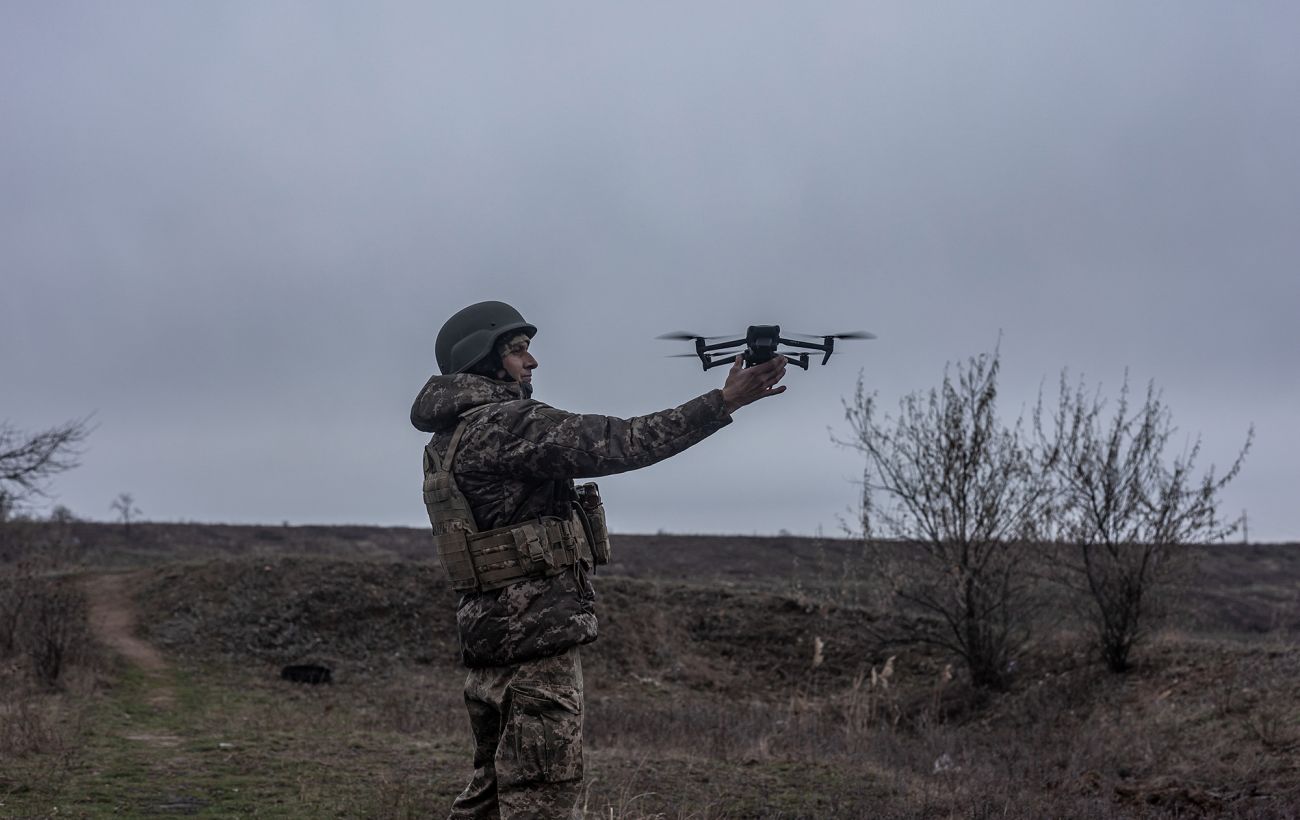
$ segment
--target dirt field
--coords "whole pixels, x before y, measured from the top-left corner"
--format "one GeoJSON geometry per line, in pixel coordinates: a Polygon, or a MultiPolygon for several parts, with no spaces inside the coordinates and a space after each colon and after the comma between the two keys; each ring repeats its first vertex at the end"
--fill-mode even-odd
{"type": "MultiPolygon", "coordinates": [[[[582,651],[588,684],[587,818],[1056,817],[1297,817],[1300,808],[1300,547],[1215,547],[1202,559],[1189,609],[1139,653],[1133,673],[1109,675],[1067,629],[1051,633],[1024,655],[1009,693],[982,694],[943,674],[950,659],[918,647],[878,645],[869,629],[881,616],[860,605],[851,541],[627,536],[616,539],[618,571],[598,578],[602,638],[582,651]],[[870,685],[892,656],[889,684],[870,685]]],[[[232,528],[135,526],[130,541],[112,528],[86,529],[80,584],[97,647],[55,691],[10,689],[0,707],[0,816],[441,817],[470,771],[449,592],[436,565],[415,559],[428,544],[422,531],[366,528],[232,528]],[[279,680],[282,664],[321,662],[335,671],[332,685],[310,686],[279,680]]]]}

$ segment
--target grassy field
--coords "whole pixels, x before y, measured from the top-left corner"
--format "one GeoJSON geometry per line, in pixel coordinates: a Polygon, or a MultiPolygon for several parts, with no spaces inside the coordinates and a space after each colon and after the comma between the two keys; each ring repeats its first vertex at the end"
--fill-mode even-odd
{"type": "MultiPolygon", "coordinates": [[[[882,646],[870,636],[881,614],[862,607],[852,573],[853,544],[839,541],[645,536],[619,538],[620,573],[598,579],[602,638],[582,651],[587,680],[585,813],[589,818],[1074,817],[1300,817],[1300,653],[1294,641],[1300,604],[1300,547],[1215,548],[1204,556],[1189,608],[1142,650],[1130,675],[1109,675],[1069,630],[1058,626],[1023,656],[1010,692],[980,693],[944,673],[950,659],[915,646],[882,646]]],[[[450,595],[436,566],[419,560],[415,531],[350,528],[206,528],[137,527],[131,538],[107,527],[84,534],[85,554],[70,581],[87,595],[88,635],[55,688],[36,687],[16,658],[0,670],[0,817],[240,816],[397,818],[442,816],[469,774],[469,735],[461,699],[450,595]],[[334,669],[334,684],[308,687],[279,680],[281,665],[322,662],[334,669]],[[120,608],[125,637],[105,633],[108,606],[120,608]]]]}

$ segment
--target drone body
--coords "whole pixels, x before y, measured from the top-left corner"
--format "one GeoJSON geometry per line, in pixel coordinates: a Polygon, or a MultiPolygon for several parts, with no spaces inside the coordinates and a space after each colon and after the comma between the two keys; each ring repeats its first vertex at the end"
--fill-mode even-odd
{"type": "Polygon", "coordinates": [[[802,334],[794,334],[810,341],[782,338],[780,325],[755,325],[748,327],[745,337],[723,341],[714,341],[725,337],[708,337],[682,332],[661,335],[659,339],[687,340],[695,342],[695,354],[677,354],[683,357],[699,357],[705,371],[713,367],[732,363],[737,355],[743,356],[744,367],[761,364],[779,355],[787,357],[790,363],[807,370],[809,366],[810,350],[823,352],[821,364],[825,365],[833,352],[835,339],[873,339],[875,334],[859,332],[813,336],[802,334]],[[782,350],[781,345],[802,350],[782,350]]]}

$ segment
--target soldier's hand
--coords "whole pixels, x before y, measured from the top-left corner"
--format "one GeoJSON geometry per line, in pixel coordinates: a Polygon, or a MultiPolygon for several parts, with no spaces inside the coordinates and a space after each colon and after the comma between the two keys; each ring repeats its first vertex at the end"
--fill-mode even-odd
{"type": "Polygon", "coordinates": [[[723,395],[728,413],[733,413],[738,409],[762,398],[779,394],[785,391],[785,386],[776,386],[784,376],[788,359],[783,356],[777,356],[767,362],[745,369],[743,365],[743,356],[738,354],[729,372],[723,388],[723,395]]]}

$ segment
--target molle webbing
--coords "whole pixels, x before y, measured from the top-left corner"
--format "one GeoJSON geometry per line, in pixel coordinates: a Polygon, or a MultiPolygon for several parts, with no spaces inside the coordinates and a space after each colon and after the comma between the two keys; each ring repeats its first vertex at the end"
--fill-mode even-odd
{"type": "Polygon", "coordinates": [[[435,536],[435,542],[454,589],[459,592],[495,590],[527,578],[558,574],[581,559],[593,560],[581,527],[570,520],[551,517],[544,517],[533,521],[474,534],[456,531],[435,536]]]}
{"type": "Polygon", "coordinates": [[[435,547],[455,590],[461,592],[494,590],[527,578],[557,574],[581,559],[594,560],[584,529],[576,518],[543,517],[522,523],[479,532],[469,504],[454,480],[451,467],[469,416],[476,412],[478,408],[462,415],[443,457],[439,458],[431,442],[424,450],[424,499],[433,529],[435,547]]]}

